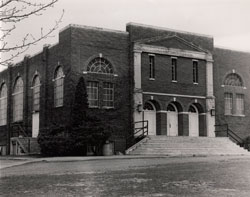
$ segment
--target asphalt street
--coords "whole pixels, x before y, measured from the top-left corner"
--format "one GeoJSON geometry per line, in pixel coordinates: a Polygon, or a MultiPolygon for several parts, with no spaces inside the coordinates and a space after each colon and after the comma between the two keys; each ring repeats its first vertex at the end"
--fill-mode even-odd
{"type": "Polygon", "coordinates": [[[245,157],[241,156],[235,157],[157,157],[148,158],[138,157],[127,158],[125,157],[95,158],[88,159],[74,158],[59,158],[33,159],[28,162],[19,165],[15,165],[1,169],[0,192],[0,196],[238,196],[250,196],[250,157],[245,157]]]}

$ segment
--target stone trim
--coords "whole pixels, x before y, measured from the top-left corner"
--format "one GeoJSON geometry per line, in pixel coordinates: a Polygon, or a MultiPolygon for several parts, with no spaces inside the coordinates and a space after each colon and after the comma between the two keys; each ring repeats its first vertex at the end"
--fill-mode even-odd
{"type": "Polygon", "coordinates": [[[201,59],[206,60],[210,58],[210,57],[211,56],[204,52],[200,52],[194,51],[177,49],[173,48],[168,48],[160,46],[156,46],[144,44],[135,43],[134,48],[134,50],[144,52],[158,54],[173,56],[178,57],[183,57],[195,59],[201,59]]]}
{"type": "Polygon", "coordinates": [[[162,93],[150,92],[143,92],[143,94],[150,94],[162,96],[166,96],[179,97],[195,98],[200,99],[206,99],[206,97],[204,96],[199,96],[187,95],[173,94],[162,93]]]}
{"type": "Polygon", "coordinates": [[[158,110],[160,111],[156,111],[156,113],[167,113],[167,111],[165,110],[158,110]]]}

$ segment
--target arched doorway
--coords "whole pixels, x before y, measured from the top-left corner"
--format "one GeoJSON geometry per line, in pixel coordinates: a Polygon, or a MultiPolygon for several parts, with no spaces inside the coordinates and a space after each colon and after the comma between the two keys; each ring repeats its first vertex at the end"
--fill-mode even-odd
{"type": "Polygon", "coordinates": [[[147,101],[144,105],[144,120],[147,120],[148,122],[148,135],[156,135],[156,109],[153,103],[149,101],[147,101]]]}
{"type": "Polygon", "coordinates": [[[199,115],[198,110],[196,106],[192,104],[192,106],[191,104],[188,111],[189,113],[189,136],[193,136],[195,137],[199,136],[199,115]]]}
{"type": "Polygon", "coordinates": [[[178,136],[178,111],[176,106],[172,103],[170,103],[167,107],[167,136],[178,136]]]}

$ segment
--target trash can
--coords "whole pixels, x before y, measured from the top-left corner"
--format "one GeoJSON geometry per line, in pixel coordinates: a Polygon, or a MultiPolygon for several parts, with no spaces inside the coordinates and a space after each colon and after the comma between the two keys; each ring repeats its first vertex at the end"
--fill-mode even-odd
{"type": "Polygon", "coordinates": [[[114,142],[110,141],[106,141],[106,142],[103,146],[103,156],[109,156],[114,155],[114,142]]]}
{"type": "Polygon", "coordinates": [[[5,156],[6,154],[6,146],[0,146],[0,155],[5,156]]]}

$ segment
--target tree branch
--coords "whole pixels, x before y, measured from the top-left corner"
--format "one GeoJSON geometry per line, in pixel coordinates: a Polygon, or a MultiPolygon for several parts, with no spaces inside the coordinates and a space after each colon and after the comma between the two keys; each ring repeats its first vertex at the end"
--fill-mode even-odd
{"type": "Polygon", "coordinates": [[[54,6],[54,4],[59,0],[49,0],[49,2],[45,3],[42,1],[42,3],[32,2],[32,0],[1,0],[0,5],[0,22],[2,25],[0,28],[1,33],[0,36],[0,54],[6,54],[10,57],[3,59],[0,55],[0,65],[5,66],[7,65],[20,55],[27,51],[31,45],[35,45],[42,40],[51,37],[52,33],[58,28],[62,20],[64,13],[64,9],[59,19],[55,23],[53,27],[44,33],[43,28],[41,27],[39,36],[35,36],[29,33],[25,34],[21,40],[21,41],[11,46],[8,42],[8,37],[12,35],[13,31],[18,29],[16,25],[19,22],[35,15],[42,15],[45,10],[54,6]],[[8,24],[8,26],[4,27],[2,26],[8,24]]]}

